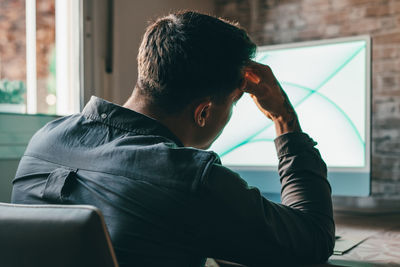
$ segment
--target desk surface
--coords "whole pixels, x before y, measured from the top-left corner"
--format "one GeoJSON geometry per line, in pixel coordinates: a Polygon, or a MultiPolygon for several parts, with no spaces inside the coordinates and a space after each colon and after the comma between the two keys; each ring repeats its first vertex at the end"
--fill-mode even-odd
{"type": "MultiPolygon", "coordinates": [[[[348,252],[342,255],[332,255],[328,263],[319,265],[313,265],[312,267],[347,266],[357,267],[384,266],[395,266],[400,267],[400,210],[398,214],[380,213],[340,212],[335,212],[336,231],[336,235],[345,237],[352,236],[363,236],[368,238],[348,252]]],[[[217,264],[210,261],[206,266],[215,267],[230,266],[228,267],[243,266],[221,261],[217,264]]]]}
{"type": "Polygon", "coordinates": [[[358,235],[369,236],[366,240],[348,252],[343,255],[333,255],[330,259],[328,264],[321,266],[400,266],[400,210],[398,214],[385,214],[338,212],[335,213],[336,231],[336,235],[340,236],[353,235],[358,235]]]}

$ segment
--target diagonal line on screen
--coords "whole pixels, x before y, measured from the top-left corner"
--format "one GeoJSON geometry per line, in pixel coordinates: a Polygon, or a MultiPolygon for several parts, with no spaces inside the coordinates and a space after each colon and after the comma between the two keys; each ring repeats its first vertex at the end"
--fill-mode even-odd
{"type": "MultiPolygon", "coordinates": [[[[289,83],[285,82],[284,84],[290,85],[292,86],[301,88],[309,91],[313,93],[311,94],[316,94],[318,95],[335,107],[335,109],[339,111],[342,115],[346,119],[353,129],[357,136],[360,142],[360,143],[364,145],[364,141],[360,133],[354,123],[351,119],[344,111],[341,107],[328,97],[318,91],[299,85],[293,83],[289,83]]],[[[298,107],[299,103],[295,106],[298,107]]]]}

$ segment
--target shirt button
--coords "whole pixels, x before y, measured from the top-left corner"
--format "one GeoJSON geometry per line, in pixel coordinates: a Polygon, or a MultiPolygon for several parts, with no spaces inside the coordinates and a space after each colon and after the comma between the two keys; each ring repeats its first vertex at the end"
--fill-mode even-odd
{"type": "Polygon", "coordinates": [[[106,119],[107,118],[107,114],[106,113],[102,113],[101,116],[102,119],[106,119]]]}

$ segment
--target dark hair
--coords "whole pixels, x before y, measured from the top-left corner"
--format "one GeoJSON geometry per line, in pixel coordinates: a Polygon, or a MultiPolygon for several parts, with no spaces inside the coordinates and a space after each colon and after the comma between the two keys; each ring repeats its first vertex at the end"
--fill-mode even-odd
{"type": "Polygon", "coordinates": [[[239,86],[242,80],[241,70],[254,55],[256,46],[250,39],[246,32],[236,24],[210,16],[191,11],[188,11],[169,15],[158,19],[147,28],[140,47],[138,57],[138,78],[137,87],[141,94],[148,96],[151,102],[167,112],[176,112],[181,110],[188,104],[197,99],[208,97],[215,99],[223,99],[239,86]]]}

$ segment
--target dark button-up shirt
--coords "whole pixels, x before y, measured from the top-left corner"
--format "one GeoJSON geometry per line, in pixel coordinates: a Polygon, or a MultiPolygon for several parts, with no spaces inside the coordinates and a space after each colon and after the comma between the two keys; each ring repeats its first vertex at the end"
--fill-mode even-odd
{"type": "Polygon", "coordinates": [[[82,113],[65,117],[49,123],[33,136],[21,161],[14,181],[12,203],[25,203],[87,204],[97,206],[103,213],[120,266],[203,266],[207,257],[229,260],[255,266],[296,265],[300,263],[325,261],[332,253],[334,241],[334,226],[329,185],[326,178],[326,166],[315,148],[315,142],[303,133],[289,133],[278,137],[275,142],[279,160],[279,170],[282,186],[282,204],[273,203],[262,196],[257,188],[251,187],[235,172],[223,166],[215,153],[184,146],[166,127],[149,117],[93,96],[82,113]]]}

